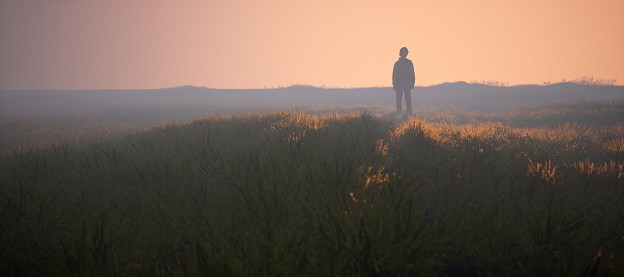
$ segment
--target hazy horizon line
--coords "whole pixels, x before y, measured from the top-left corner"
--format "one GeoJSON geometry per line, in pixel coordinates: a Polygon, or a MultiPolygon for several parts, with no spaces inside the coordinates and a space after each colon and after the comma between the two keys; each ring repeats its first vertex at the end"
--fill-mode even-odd
{"type": "MultiPolygon", "coordinates": [[[[275,86],[270,87],[268,86],[260,87],[260,86],[244,88],[221,88],[196,85],[182,85],[170,87],[152,88],[95,88],[49,89],[0,89],[0,91],[80,91],[78,90],[87,91],[116,90],[158,90],[169,89],[190,88],[220,90],[264,90],[283,89],[295,87],[305,87],[321,89],[360,89],[383,88],[392,88],[392,86],[385,85],[354,87],[346,87],[319,85],[314,85],[299,83],[275,86]]],[[[562,84],[573,84],[587,86],[603,86],[624,87],[624,84],[618,84],[613,80],[598,79],[592,82],[593,78],[586,79],[564,80],[557,82],[528,83],[524,84],[510,84],[506,82],[490,81],[474,81],[468,82],[464,81],[446,82],[428,85],[416,84],[414,88],[424,88],[433,87],[446,84],[454,84],[481,85],[491,87],[497,87],[501,88],[508,87],[533,86],[546,86],[562,84]]]]}

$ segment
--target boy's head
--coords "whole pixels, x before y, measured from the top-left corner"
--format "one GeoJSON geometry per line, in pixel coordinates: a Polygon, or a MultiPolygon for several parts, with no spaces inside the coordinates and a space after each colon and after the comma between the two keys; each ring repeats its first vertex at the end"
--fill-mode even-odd
{"type": "Polygon", "coordinates": [[[408,49],[406,47],[402,47],[400,50],[400,56],[404,58],[408,55],[408,49]]]}

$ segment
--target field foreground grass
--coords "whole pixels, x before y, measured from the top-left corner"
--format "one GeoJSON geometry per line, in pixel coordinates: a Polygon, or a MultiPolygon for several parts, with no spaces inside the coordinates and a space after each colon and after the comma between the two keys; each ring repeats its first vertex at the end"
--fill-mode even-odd
{"type": "Polygon", "coordinates": [[[22,147],[4,153],[0,161],[1,275],[100,275],[317,276],[622,276],[624,272],[624,129],[623,105],[581,103],[551,106],[540,109],[519,108],[495,112],[461,113],[423,111],[412,117],[376,110],[339,114],[283,110],[252,114],[211,115],[184,123],[172,123],[91,142],[55,144],[40,148],[22,147]]]}

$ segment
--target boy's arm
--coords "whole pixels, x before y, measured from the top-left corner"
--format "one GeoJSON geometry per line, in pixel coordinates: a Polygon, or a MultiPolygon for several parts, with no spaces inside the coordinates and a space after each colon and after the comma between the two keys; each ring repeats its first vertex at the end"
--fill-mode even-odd
{"type": "Polygon", "coordinates": [[[395,90],[396,92],[397,88],[396,85],[398,81],[397,80],[397,63],[395,63],[393,69],[393,74],[392,78],[393,90],[395,90]]]}
{"type": "Polygon", "coordinates": [[[411,80],[410,81],[412,89],[414,88],[415,82],[415,78],[414,67],[412,62],[410,62],[410,70],[411,74],[410,76],[411,80]]]}

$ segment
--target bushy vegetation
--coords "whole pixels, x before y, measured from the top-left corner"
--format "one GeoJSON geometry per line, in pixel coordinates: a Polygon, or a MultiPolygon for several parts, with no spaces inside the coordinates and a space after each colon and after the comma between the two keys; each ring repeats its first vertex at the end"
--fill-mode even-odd
{"type": "Polygon", "coordinates": [[[598,78],[594,79],[594,77],[584,76],[575,79],[570,82],[583,85],[605,86],[615,86],[617,83],[617,79],[606,79],[598,78]]]}
{"type": "MultiPolygon", "coordinates": [[[[579,103],[486,112],[444,111],[420,107],[412,117],[393,113],[391,108],[308,107],[304,109],[212,115],[180,123],[170,122],[147,129],[119,128],[109,136],[87,136],[78,142],[41,144],[37,147],[12,143],[0,161],[0,272],[4,275],[47,275],[80,276],[89,275],[294,276],[622,276],[624,270],[624,104],[579,103]]],[[[55,141],[54,136],[41,131],[46,140],[55,141]]],[[[12,132],[19,141],[20,132],[12,132]]]]}

